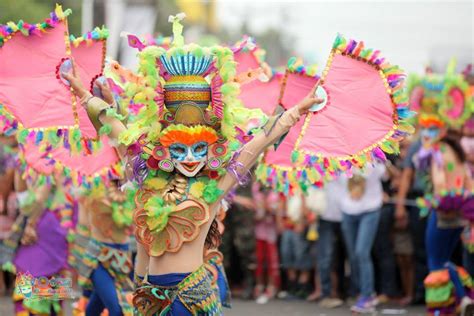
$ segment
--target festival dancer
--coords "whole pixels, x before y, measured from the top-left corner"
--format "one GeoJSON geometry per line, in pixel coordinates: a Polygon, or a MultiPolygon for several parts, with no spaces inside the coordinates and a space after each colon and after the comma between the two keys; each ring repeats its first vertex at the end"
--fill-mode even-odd
{"type": "MultiPolygon", "coordinates": [[[[433,210],[429,216],[426,234],[426,246],[428,257],[428,266],[430,273],[425,280],[427,306],[430,315],[454,315],[459,304],[464,305],[471,302],[469,297],[472,289],[471,279],[468,273],[461,267],[457,267],[449,261],[456,245],[459,241],[465,224],[461,215],[467,215],[472,208],[473,199],[472,194],[472,180],[465,164],[465,155],[456,137],[449,133],[443,136],[438,135],[433,138],[431,158],[430,164],[424,167],[429,168],[433,189],[433,199],[429,202],[429,206],[433,210]]],[[[424,160],[420,157],[420,164],[424,160]]]]}
{"type": "MultiPolygon", "coordinates": [[[[18,173],[14,182],[21,214],[14,229],[12,236],[21,236],[20,243],[15,251],[13,262],[16,271],[19,275],[19,280],[21,281],[23,275],[27,273],[28,277],[37,278],[44,277],[48,278],[60,276],[67,267],[67,252],[66,229],[60,225],[59,215],[52,211],[62,202],[58,194],[54,184],[46,182],[44,178],[37,174],[32,175],[25,182],[18,173]]],[[[16,288],[14,293],[15,309],[16,315],[42,314],[49,315],[58,315],[61,310],[61,305],[57,300],[39,299],[28,299],[32,292],[24,292],[20,282],[16,288]]],[[[34,284],[29,286],[29,290],[36,286],[39,279],[33,279],[34,284]]]]}
{"type": "MultiPolygon", "coordinates": [[[[462,239],[464,244],[463,259],[463,266],[469,273],[472,277],[474,274],[474,218],[470,218],[468,226],[464,230],[462,235],[462,239]]],[[[474,117],[471,117],[466,123],[463,127],[462,132],[461,144],[466,154],[466,161],[471,173],[471,177],[474,177],[474,117]]]]}
{"type": "Polygon", "coordinates": [[[122,146],[134,144],[127,150],[134,155],[133,164],[135,175],[142,186],[137,195],[138,208],[135,215],[137,241],[142,245],[138,248],[136,274],[144,280],[135,291],[134,304],[140,313],[146,315],[171,311],[172,315],[191,315],[196,314],[221,315],[221,304],[212,287],[210,275],[203,263],[204,244],[222,198],[237,182],[236,177],[244,176],[260,154],[287,132],[312,105],[322,101],[314,96],[315,86],[308,96],[293,108],[269,120],[258,134],[238,151],[239,144],[235,142],[233,127],[248,122],[250,116],[239,104],[235,97],[236,89],[230,75],[233,71],[232,54],[228,48],[218,47],[208,50],[195,45],[184,45],[179,18],[174,18],[174,46],[168,51],[154,47],[145,48],[140,54],[142,77],[141,93],[136,94],[134,101],[142,97],[144,106],[137,118],[136,124],[127,129],[110,110],[110,105],[99,98],[93,96],[84,88],[76,72],[63,75],[70,83],[76,95],[80,98],[96,128],[106,124],[111,126],[110,138],[120,139],[122,146]],[[211,74],[213,93],[204,77],[211,74]],[[160,80],[165,80],[164,93],[160,80]],[[234,171],[226,173],[226,168],[234,171]]]}
{"type": "MultiPolygon", "coordinates": [[[[74,192],[78,203],[77,218],[77,223],[75,228],[69,235],[69,252],[68,263],[72,267],[76,273],[84,258],[85,253],[90,240],[90,230],[88,209],[84,205],[85,199],[80,194],[80,192],[74,192]]],[[[91,294],[91,290],[83,290],[82,295],[78,301],[73,304],[73,315],[77,316],[84,315],[88,301],[91,294]]]]}
{"type": "Polygon", "coordinates": [[[461,125],[470,117],[469,99],[462,92],[465,85],[460,76],[448,71],[447,76],[438,76],[430,73],[420,81],[424,90],[419,100],[421,113],[419,117],[421,148],[415,156],[415,166],[418,170],[425,171],[428,176],[428,183],[425,198],[418,201],[423,215],[429,214],[425,238],[426,249],[427,253],[429,274],[424,281],[426,291],[425,298],[429,315],[456,315],[458,309],[462,309],[462,315],[470,315],[465,313],[472,309],[472,281],[470,276],[462,267],[458,267],[450,262],[452,254],[461,237],[462,232],[474,209],[474,199],[472,193],[472,180],[470,171],[466,163],[466,156],[460,143],[460,136],[457,131],[447,129],[461,125]],[[456,111],[446,111],[447,107],[456,107],[456,111]]]}
{"type": "Polygon", "coordinates": [[[134,288],[130,276],[132,269],[131,255],[128,251],[132,220],[132,213],[134,206],[133,197],[134,191],[121,192],[118,180],[106,187],[102,186],[86,193],[80,206],[85,209],[88,216],[88,226],[90,230],[90,237],[81,259],[76,265],[79,275],[79,283],[84,290],[90,291],[89,298],[86,309],[86,315],[100,315],[106,307],[110,315],[132,315],[132,309],[127,294],[134,288]]]}
{"type": "Polygon", "coordinates": [[[17,207],[16,198],[14,194],[14,181],[15,167],[17,164],[17,145],[14,137],[0,137],[0,259],[0,296],[4,295],[9,285],[7,282],[7,271],[2,271],[2,265],[11,260],[13,253],[13,248],[3,242],[9,235],[16,217],[17,217],[17,207]]]}

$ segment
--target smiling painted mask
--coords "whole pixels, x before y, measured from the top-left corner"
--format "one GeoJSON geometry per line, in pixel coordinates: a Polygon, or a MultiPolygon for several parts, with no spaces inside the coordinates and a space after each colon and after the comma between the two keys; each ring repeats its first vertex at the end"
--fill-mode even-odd
{"type": "Polygon", "coordinates": [[[421,115],[420,114],[419,123],[421,130],[420,134],[422,143],[425,148],[430,147],[440,139],[442,135],[444,125],[437,115],[430,115],[425,114],[421,115]]]}
{"type": "Polygon", "coordinates": [[[187,177],[194,177],[208,164],[209,156],[209,147],[213,145],[218,139],[216,131],[209,127],[200,125],[194,126],[187,126],[179,124],[180,125],[173,125],[165,129],[161,134],[159,140],[164,149],[169,152],[169,157],[174,168],[178,170],[182,174],[187,177]]]}
{"type": "Polygon", "coordinates": [[[188,177],[194,177],[205,165],[207,160],[208,148],[208,143],[203,141],[199,141],[189,146],[181,143],[174,143],[170,145],[169,149],[171,160],[176,169],[184,175],[188,177]]]}

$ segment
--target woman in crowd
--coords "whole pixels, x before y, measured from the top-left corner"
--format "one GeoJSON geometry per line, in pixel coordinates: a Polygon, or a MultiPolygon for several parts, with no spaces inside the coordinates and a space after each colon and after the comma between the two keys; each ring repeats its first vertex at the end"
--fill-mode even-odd
{"type": "Polygon", "coordinates": [[[380,217],[380,211],[383,201],[382,179],[385,175],[386,169],[384,165],[378,164],[367,167],[364,171],[355,173],[350,179],[344,177],[339,180],[341,185],[340,198],[340,207],[343,213],[342,228],[347,250],[351,264],[351,283],[353,288],[354,294],[360,294],[356,304],[351,307],[351,310],[355,312],[372,312],[377,304],[377,300],[375,296],[374,279],[374,270],[372,261],[371,252],[377,230],[380,217]]]}
{"type": "MultiPolygon", "coordinates": [[[[10,137],[1,137],[0,142],[0,253],[2,257],[0,260],[0,270],[2,265],[7,261],[10,260],[11,253],[10,248],[1,241],[5,240],[8,237],[13,224],[17,215],[17,206],[13,183],[16,161],[16,142],[10,137]]],[[[0,295],[1,296],[5,294],[10,284],[8,277],[8,273],[5,271],[0,271],[0,295]]]]}

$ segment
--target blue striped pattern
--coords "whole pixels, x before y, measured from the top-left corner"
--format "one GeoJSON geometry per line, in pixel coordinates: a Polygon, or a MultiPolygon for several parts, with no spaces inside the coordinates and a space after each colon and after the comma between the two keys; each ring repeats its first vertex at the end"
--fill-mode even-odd
{"type": "Polygon", "coordinates": [[[168,73],[175,76],[180,75],[201,75],[205,73],[211,64],[212,60],[212,56],[207,56],[197,57],[191,54],[190,52],[185,55],[179,56],[171,56],[168,60],[165,56],[161,56],[160,59],[163,65],[166,69],[168,73]]]}

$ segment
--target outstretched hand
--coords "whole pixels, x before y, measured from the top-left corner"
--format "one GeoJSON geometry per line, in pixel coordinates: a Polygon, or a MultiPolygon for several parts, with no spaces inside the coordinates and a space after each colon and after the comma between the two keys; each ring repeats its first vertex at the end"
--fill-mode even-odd
{"type": "Polygon", "coordinates": [[[103,97],[104,101],[111,105],[115,104],[115,100],[114,98],[111,90],[108,83],[106,81],[104,84],[96,80],[94,83],[100,90],[103,97]]]}
{"type": "Polygon", "coordinates": [[[300,115],[306,114],[313,105],[322,103],[324,100],[317,97],[315,94],[320,82],[319,79],[317,82],[309,93],[297,106],[299,110],[300,115]]]}
{"type": "Polygon", "coordinates": [[[88,92],[84,87],[78,72],[74,61],[72,61],[72,72],[67,72],[69,73],[63,72],[61,73],[62,77],[66,79],[69,82],[74,94],[79,98],[83,98],[87,93],[88,92]]]}
{"type": "MultiPolygon", "coordinates": [[[[84,87],[81,79],[77,70],[75,63],[73,62],[72,72],[64,72],[60,74],[69,82],[74,94],[79,98],[82,98],[90,92],[84,87]]],[[[103,97],[104,101],[111,105],[115,103],[115,101],[112,92],[107,83],[103,84],[96,80],[94,83],[100,90],[103,97]]]]}

